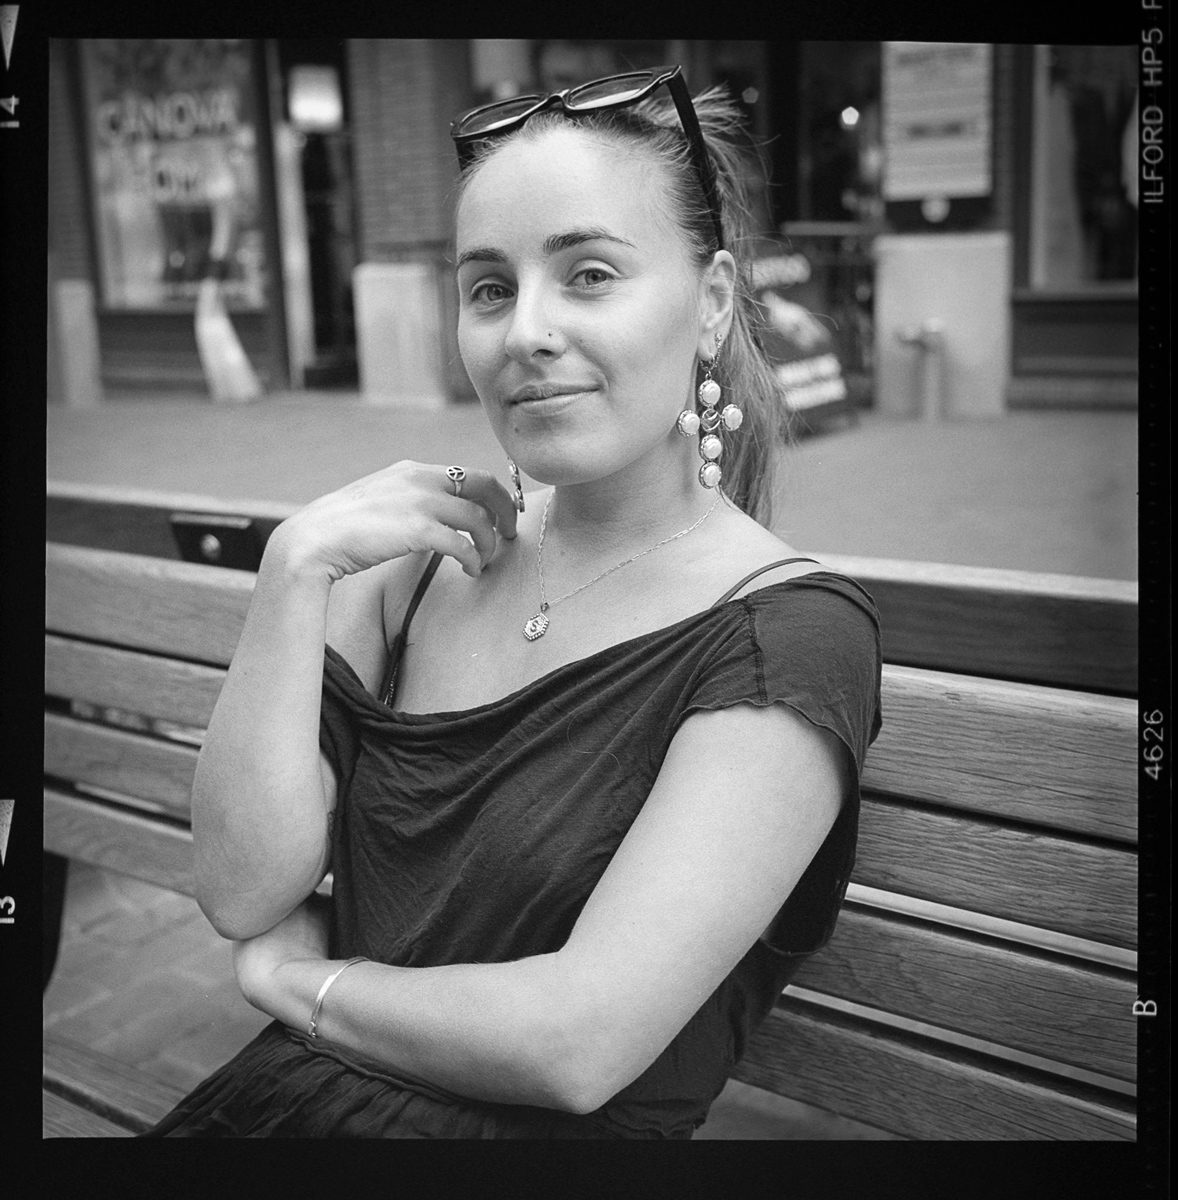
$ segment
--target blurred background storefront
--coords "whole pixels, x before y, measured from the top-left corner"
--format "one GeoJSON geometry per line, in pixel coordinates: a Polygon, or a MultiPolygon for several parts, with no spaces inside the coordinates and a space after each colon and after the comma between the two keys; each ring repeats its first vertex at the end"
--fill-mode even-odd
{"type": "Polygon", "coordinates": [[[462,402],[472,398],[454,338],[456,303],[449,260],[456,169],[447,122],[466,106],[519,91],[555,89],[615,71],[679,61],[694,90],[721,82],[738,98],[748,121],[750,171],[761,158],[770,180],[760,197],[754,282],[771,323],[767,344],[794,408],[815,412],[872,406],[899,413],[981,415],[1014,407],[1136,406],[1137,306],[1137,60],[1134,46],[969,46],[878,42],[676,41],[281,40],[60,40],[51,44],[50,243],[50,393],[59,402],[200,392],[205,385],[193,329],[198,288],[207,276],[215,205],[232,201],[230,261],[220,271],[222,299],[249,360],[267,389],[360,390],[377,401],[462,402]]]}

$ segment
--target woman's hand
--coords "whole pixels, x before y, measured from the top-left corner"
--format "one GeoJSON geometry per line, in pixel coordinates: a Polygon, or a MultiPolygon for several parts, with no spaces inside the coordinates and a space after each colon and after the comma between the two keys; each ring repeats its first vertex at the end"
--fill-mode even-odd
{"type": "Polygon", "coordinates": [[[508,490],[486,470],[469,470],[457,497],[443,466],[402,461],[360,479],[311,502],[288,519],[274,533],[275,549],[297,567],[324,568],[332,581],[416,551],[435,551],[455,557],[469,576],[476,578],[495,553],[498,537],[515,538],[517,513],[508,490]]]}
{"type": "Polygon", "coordinates": [[[297,960],[328,958],[328,938],[330,901],[314,892],[270,930],[250,939],[235,942],[233,946],[233,966],[238,985],[246,999],[254,1006],[269,1012],[267,997],[272,994],[275,972],[286,963],[297,960]]]}

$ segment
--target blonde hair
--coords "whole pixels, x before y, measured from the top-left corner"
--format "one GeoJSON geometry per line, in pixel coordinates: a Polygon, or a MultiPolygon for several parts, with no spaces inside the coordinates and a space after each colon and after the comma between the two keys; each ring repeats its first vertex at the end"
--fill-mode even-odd
{"type": "MultiPolygon", "coordinates": [[[[722,88],[704,90],[693,102],[706,146],[715,170],[724,248],[733,254],[737,268],[732,325],[712,365],[712,376],[724,391],[721,405],[734,402],[745,415],[740,431],[725,440],[722,491],[734,504],[767,528],[771,522],[777,447],[788,430],[782,389],[762,348],[763,311],[755,299],[751,278],[751,251],[757,232],[753,221],[746,155],[739,142],[748,144],[739,107],[722,88]]],[[[570,117],[556,110],[540,113],[511,134],[485,142],[463,173],[461,187],[502,144],[516,137],[533,138],[568,120],[614,143],[647,156],[662,166],[670,202],[668,213],[680,231],[692,260],[701,268],[709,264],[718,247],[711,214],[674,104],[660,95],[631,106],[570,117]]],[[[704,378],[705,364],[699,363],[696,383],[704,378]]]]}

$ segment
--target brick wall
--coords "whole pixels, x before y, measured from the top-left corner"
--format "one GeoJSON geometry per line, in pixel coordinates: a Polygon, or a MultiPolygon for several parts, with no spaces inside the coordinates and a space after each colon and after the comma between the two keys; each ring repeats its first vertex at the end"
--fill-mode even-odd
{"type": "Polygon", "coordinates": [[[367,262],[430,258],[449,241],[452,231],[452,191],[458,174],[448,130],[449,120],[470,101],[468,42],[461,40],[423,39],[353,39],[348,45],[357,195],[357,211],[360,257],[367,262]]]}

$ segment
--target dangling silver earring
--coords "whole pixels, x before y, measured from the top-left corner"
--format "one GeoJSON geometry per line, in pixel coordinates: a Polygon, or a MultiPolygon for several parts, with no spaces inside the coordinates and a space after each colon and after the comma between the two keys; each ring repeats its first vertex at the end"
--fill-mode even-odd
{"type": "Polygon", "coordinates": [[[727,405],[721,413],[716,409],[722,394],[720,386],[712,377],[723,338],[718,332],[715,336],[716,352],[706,365],[704,378],[696,391],[704,412],[698,413],[690,409],[683,410],[676,421],[679,432],[688,437],[700,433],[699,452],[703,462],[699,472],[699,482],[707,489],[718,487],[722,477],[722,470],[718,461],[724,447],[718,433],[721,425],[730,432],[738,429],[743,421],[743,412],[734,404],[727,405]]]}
{"type": "Polygon", "coordinates": [[[520,473],[518,468],[514,461],[508,459],[513,489],[513,502],[516,508],[517,512],[522,514],[525,510],[525,502],[522,487],[520,473]]]}

